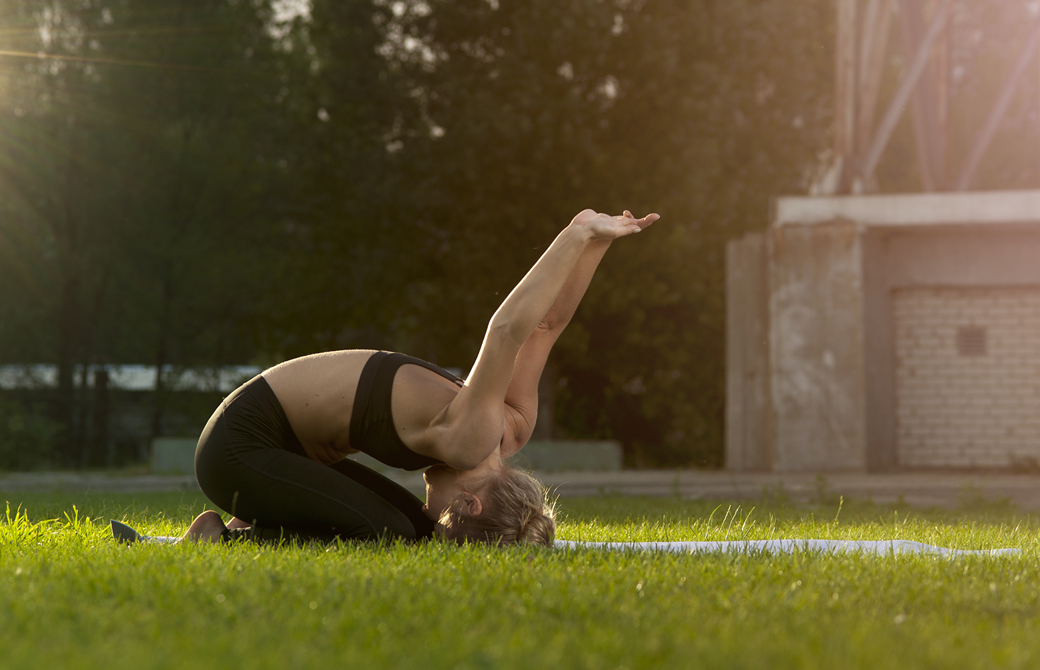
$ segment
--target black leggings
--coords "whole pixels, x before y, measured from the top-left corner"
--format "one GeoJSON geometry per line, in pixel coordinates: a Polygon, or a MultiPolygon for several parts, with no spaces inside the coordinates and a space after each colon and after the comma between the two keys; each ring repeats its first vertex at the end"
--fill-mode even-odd
{"type": "Polygon", "coordinates": [[[377,539],[382,538],[424,539],[431,536],[435,524],[422,513],[423,503],[404,488],[367,467],[347,459],[327,467],[307,457],[272,389],[260,374],[229,395],[212,415],[200,437],[195,457],[195,471],[201,489],[212,502],[227,513],[253,524],[255,539],[283,538],[328,540],[339,538],[377,539]]]}

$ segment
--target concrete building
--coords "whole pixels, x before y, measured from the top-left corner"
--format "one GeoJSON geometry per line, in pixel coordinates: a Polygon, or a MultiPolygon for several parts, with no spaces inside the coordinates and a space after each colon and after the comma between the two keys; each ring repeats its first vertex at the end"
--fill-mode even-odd
{"type": "Polygon", "coordinates": [[[1040,468],[1040,191],[779,198],[768,229],[730,242],[727,251],[727,371],[726,464],[730,469],[777,471],[876,471],[923,468],[1040,468]]]}

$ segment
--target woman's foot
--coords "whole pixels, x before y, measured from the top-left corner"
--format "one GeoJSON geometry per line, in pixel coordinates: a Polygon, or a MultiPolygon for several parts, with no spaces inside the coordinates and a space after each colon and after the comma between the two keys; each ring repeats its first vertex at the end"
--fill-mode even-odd
{"type": "Polygon", "coordinates": [[[207,510],[199,515],[193,522],[186,533],[181,540],[181,542],[187,541],[216,543],[220,542],[222,534],[227,530],[219,514],[213,510],[207,510]]]}
{"type": "Polygon", "coordinates": [[[227,527],[230,530],[249,528],[253,525],[236,517],[234,517],[228,522],[227,527]]]}

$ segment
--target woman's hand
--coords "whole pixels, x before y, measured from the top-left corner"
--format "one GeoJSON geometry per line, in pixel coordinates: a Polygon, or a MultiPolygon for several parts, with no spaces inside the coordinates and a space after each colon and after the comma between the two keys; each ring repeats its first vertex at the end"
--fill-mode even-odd
{"type": "Polygon", "coordinates": [[[572,221],[570,225],[588,233],[592,239],[615,239],[639,232],[647,227],[660,218],[658,214],[652,213],[638,220],[626,209],[622,216],[611,216],[586,209],[578,214],[572,221]]]}

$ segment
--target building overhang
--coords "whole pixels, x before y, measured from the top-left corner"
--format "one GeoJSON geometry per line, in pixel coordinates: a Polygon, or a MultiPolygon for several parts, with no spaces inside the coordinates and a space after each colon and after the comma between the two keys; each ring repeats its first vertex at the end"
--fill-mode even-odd
{"type": "Polygon", "coordinates": [[[776,198],[773,203],[771,221],[774,228],[793,225],[816,225],[838,220],[851,221],[865,226],[898,227],[969,225],[1033,224],[1040,223],[1040,190],[1014,191],[830,196],[789,196],[776,198]]]}

